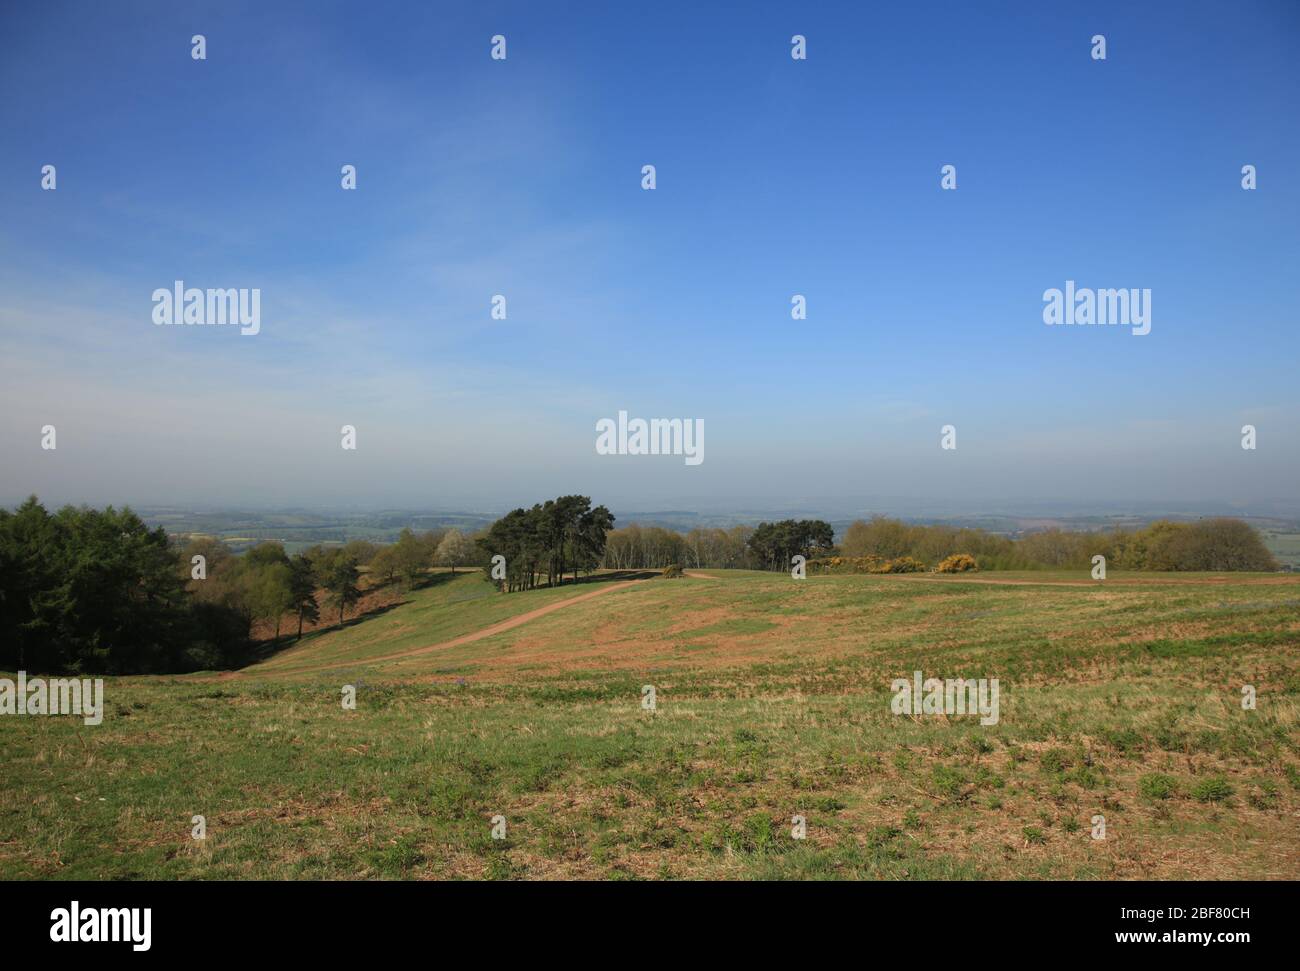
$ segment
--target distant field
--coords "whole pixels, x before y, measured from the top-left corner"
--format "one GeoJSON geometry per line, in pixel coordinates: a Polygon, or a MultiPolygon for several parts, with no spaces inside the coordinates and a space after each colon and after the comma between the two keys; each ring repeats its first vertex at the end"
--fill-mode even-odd
{"type": "Polygon", "coordinates": [[[848,576],[792,581],[787,575],[701,570],[716,578],[596,582],[501,596],[477,573],[438,577],[399,605],[338,630],[321,631],[262,663],[232,675],[109,679],[104,725],[92,728],[70,718],[0,717],[6,785],[0,793],[0,875],[12,878],[542,878],[1293,878],[1300,838],[1300,576],[1116,574],[1098,584],[1077,573],[988,573],[969,578],[848,576]],[[1000,723],[983,728],[974,718],[891,714],[889,682],[918,670],[932,676],[1000,679],[1000,723]],[[465,638],[547,607],[554,610],[487,637],[465,638]],[[357,685],[357,711],[341,710],[341,685],[357,685]],[[207,817],[207,841],[190,839],[192,815],[207,817]],[[1241,710],[1242,684],[1257,689],[1258,710],[1241,710]],[[641,710],[641,687],[655,686],[658,711],[641,710]],[[793,815],[807,817],[807,840],[791,838],[793,815]],[[491,817],[506,817],[507,839],[491,839],[491,817]],[[1090,838],[1095,815],[1105,816],[1106,839],[1090,838]]]}
{"type": "Polygon", "coordinates": [[[1266,545],[1280,563],[1287,564],[1296,569],[1300,569],[1300,533],[1294,532],[1280,532],[1264,529],[1260,533],[1266,545]]]}

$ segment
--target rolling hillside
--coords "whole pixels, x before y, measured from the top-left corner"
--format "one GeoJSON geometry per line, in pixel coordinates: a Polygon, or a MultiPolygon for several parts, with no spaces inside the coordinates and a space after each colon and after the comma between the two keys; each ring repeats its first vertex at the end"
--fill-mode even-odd
{"type": "Polygon", "coordinates": [[[713,578],[612,579],[501,596],[476,573],[442,576],[385,612],[324,632],[236,674],[109,679],[104,725],[92,730],[69,718],[0,718],[0,738],[10,783],[0,794],[0,869],[9,877],[115,878],[346,877],[650,877],[1287,878],[1300,851],[1300,577],[1115,574],[1104,583],[1047,573],[966,578],[849,576],[794,581],[785,575],[703,570],[713,578]],[[1002,692],[998,724],[962,717],[893,715],[889,682],[918,670],[935,677],[999,678],[1002,692]],[[191,840],[191,817],[206,817],[207,839],[191,840]],[[342,685],[357,687],[356,711],[341,707],[342,685]],[[1241,686],[1255,686],[1258,707],[1242,710],[1241,686]],[[655,687],[656,710],[642,708],[642,686],[655,687]],[[491,838],[493,816],[507,820],[506,839],[491,838]],[[792,817],[806,818],[806,839],[792,839],[792,817]],[[1105,816],[1106,838],[1093,839],[1094,817],[1105,816]]]}

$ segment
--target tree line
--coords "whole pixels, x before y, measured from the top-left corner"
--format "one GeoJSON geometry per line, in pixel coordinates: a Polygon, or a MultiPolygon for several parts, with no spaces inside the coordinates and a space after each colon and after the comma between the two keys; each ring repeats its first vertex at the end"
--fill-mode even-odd
{"type": "Polygon", "coordinates": [[[684,533],[636,525],[614,530],[614,515],[585,496],[569,495],[512,511],[472,538],[452,529],[416,534],[407,528],[387,546],[356,540],[341,546],[318,545],[291,556],[278,541],[261,542],[241,556],[214,538],[171,539],[162,528],[150,529],[131,509],[64,507],[51,515],[33,496],[14,511],[0,510],[0,669],[102,673],[160,673],[222,668],[245,663],[261,650],[252,633],[259,623],[279,641],[286,620],[300,638],[307,623],[343,622],[369,589],[396,582],[409,589],[424,581],[429,567],[482,567],[508,592],[553,585],[597,569],[661,569],[671,566],[788,570],[796,553],[813,561],[833,555],[929,568],[955,557],[970,556],[980,569],[1089,568],[1093,555],[1103,554],[1112,568],[1169,571],[1272,571],[1278,565],[1250,524],[1225,517],[1185,523],[1160,521],[1139,529],[1079,532],[1050,529],[1014,539],[977,529],[910,524],[882,517],[852,523],[836,547],[832,527],[821,520],[790,520],[684,533]],[[504,577],[492,576],[492,557],[504,557],[504,577]]]}
{"type": "Polygon", "coordinates": [[[626,527],[614,529],[607,534],[603,566],[610,569],[661,569],[674,564],[697,568],[732,568],[741,569],[758,567],[748,548],[748,541],[754,530],[752,526],[740,525],[729,528],[697,528],[685,533],[655,526],[644,526],[634,523],[626,527]]]}
{"type": "Polygon", "coordinates": [[[120,674],[181,672],[232,667],[246,663],[264,649],[253,635],[259,623],[278,642],[287,624],[301,638],[306,623],[342,622],[368,590],[391,582],[413,588],[432,566],[479,566],[485,558],[473,539],[453,529],[416,534],[404,529],[395,543],[382,545],[356,540],[341,546],[317,545],[290,556],[279,542],[265,541],[237,556],[226,543],[211,537],[169,537],[162,527],[151,529],[130,509],[65,506],[52,514],[33,496],[13,511],[0,509],[0,669],[120,674]]]}
{"type": "Polygon", "coordinates": [[[790,558],[797,554],[810,558],[826,555],[833,551],[834,529],[823,520],[783,520],[778,522],[762,522],[756,526],[740,525],[726,529],[702,527],[684,533],[660,527],[635,524],[613,530],[608,534],[602,566],[611,569],[661,569],[673,565],[695,568],[736,569],[789,569],[790,558]]]}
{"type": "Polygon", "coordinates": [[[1239,519],[1211,518],[1190,522],[1156,521],[1142,528],[1093,531],[1041,530],[1014,539],[979,529],[913,524],[878,516],[868,521],[856,521],[846,529],[838,550],[846,557],[874,557],[887,561],[911,557],[931,566],[957,553],[972,555],[980,569],[1089,569],[1093,555],[1104,555],[1110,568],[1157,571],[1277,571],[1278,564],[1253,526],[1239,519]]]}
{"type": "Polygon", "coordinates": [[[1161,571],[1273,571],[1279,567],[1254,528],[1239,519],[1215,518],[1186,523],[1158,521],[1142,528],[1087,532],[1049,529],[1014,538],[975,528],[913,524],[881,516],[853,522],[835,544],[832,526],[821,520],[790,520],[729,528],[697,528],[684,533],[660,527],[632,524],[609,532],[602,566],[614,569],[661,569],[674,564],[695,568],[788,570],[793,555],[800,554],[811,560],[835,555],[935,567],[950,557],[969,555],[980,569],[1090,568],[1092,555],[1102,554],[1112,568],[1161,571]]]}

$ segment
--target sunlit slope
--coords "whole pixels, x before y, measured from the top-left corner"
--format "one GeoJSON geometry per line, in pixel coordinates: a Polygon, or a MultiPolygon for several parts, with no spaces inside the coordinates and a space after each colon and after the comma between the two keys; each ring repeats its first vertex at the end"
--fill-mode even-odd
{"type": "Polygon", "coordinates": [[[601,583],[498,595],[478,574],[413,594],[410,602],[342,631],[327,632],[246,673],[250,676],[325,676],[347,665],[380,679],[528,678],[607,670],[642,672],[784,664],[806,667],[814,680],[832,676],[826,664],[844,660],[891,678],[918,668],[942,676],[991,671],[1021,677],[1047,676],[1082,667],[1092,676],[1143,655],[1224,656],[1248,646],[1267,647],[1298,642],[1300,579],[1273,575],[1117,575],[1100,584],[1074,574],[986,574],[970,578],[838,576],[795,581],[785,574],[703,570],[713,578],[656,579],[612,586],[600,597],[587,595],[601,583]],[[463,643],[450,643],[507,619],[563,603],[558,609],[506,631],[463,643]]]}
{"type": "Polygon", "coordinates": [[[106,678],[104,723],[89,729],[74,718],[0,718],[8,785],[0,788],[0,875],[67,879],[581,877],[1293,879],[1300,835],[1300,577],[1136,576],[1082,584],[1075,575],[808,578],[708,570],[716,579],[641,580],[500,595],[475,574],[435,584],[396,607],[231,678],[106,678]],[[928,677],[999,678],[999,718],[894,715],[889,682],[919,669],[928,677]],[[565,604],[495,636],[439,647],[496,623],[565,604]],[[190,839],[192,815],[206,816],[208,839],[190,839]],[[509,819],[508,839],[490,837],[496,815],[509,819]],[[790,838],[794,815],[807,819],[807,839],[790,838]],[[342,707],[341,684],[356,686],[356,708],[342,707]],[[656,688],[655,711],[641,707],[643,685],[656,688]],[[378,662],[402,646],[431,651],[378,662]],[[1257,708],[1241,707],[1243,685],[1257,692],[1257,708]],[[1106,817],[1106,839],[1091,837],[1096,816],[1106,817]]]}
{"type": "Polygon", "coordinates": [[[619,586],[624,581],[598,578],[580,583],[503,595],[477,570],[453,575],[447,573],[435,574],[431,583],[406,594],[402,602],[371,615],[349,620],[344,626],[316,631],[262,662],[240,671],[240,676],[285,676],[357,663],[436,645],[484,630],[522,614],[619,586]]]}

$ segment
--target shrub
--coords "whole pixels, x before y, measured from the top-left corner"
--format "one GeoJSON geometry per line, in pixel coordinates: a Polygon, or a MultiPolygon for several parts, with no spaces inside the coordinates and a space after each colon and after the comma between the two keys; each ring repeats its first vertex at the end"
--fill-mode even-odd
{"type": "Polygon", "coordinates": [[[854,574],[872,572],[870,568],[879,562],[876,557],[855,557],[833,556],[813,559],[807,562],[808,573],[821,574],[854,574]]]}
{"type": "Polygon", "coordinates": [[[1177,783],[1172,777],[1159,773],[1151,773],[1143,776],[1139,779],[1139,791],[1144,797],[1154,800],[1161,800],[1168,799],[1177,792],[1177,783]]]}
{"type": "Polygon", "coordinates": [[[946,766],[940,765],[933,768],[932,775],[934,787],[939,795],[949,800],[956,801],[962,797],[962,793],[967,781],[964,775],[960,770],[946,766]]]}
{"type": "Polygon", "coordinates": [[[679,578],[683,576],[683,570],[679,564],[671,564],[664,568],[662,575],[663,578],[679,578]]]}
{"type": "Polygon", "coordinates": [[[895,574],[906,573],[924,572],[926,568],[924,563],[910,556],[901,556],[881,563],[879,568],[871,570],[870,572],[895,574]]]}
{"type": "Polygon", "coordinates": [[[936,572],[943,573],[953,573],[973,571],[978,570],[978,566],[974,557],[968,554],[962,553],[947,556],[935,568],[936,572]]]}
{"type": "Polygon", "coordinates": [[[1262,781],[1257,784],[1255,788],[1247,797],[1248,801],[1252,807],[1261,810],[1270,810],[1276,808],[1278,800],[1277,786],[1273,783],[1268,781],[1262,781]]]}
{"type": "Polygon", "coordinates": [[[1250,569],[1254,571],[1273,571],[1279,566],[1253,526],[1238,519],[1205,519],[1190,524],[1171,539],[1167,548],[1175,569],[1250,569]]]}
{"type": "Polygon", "coordinates": [[[1073,764],[1067,751],[1059,748],[1054,748],[1043,752],[1040,758],[1040,766],[1042,771],[1047,774],[1061,774],[1073,764]]]}
{"type": "Polygon", "coordinates": [[[1234,789],[1223,776],[1213,776],[1202,780],[1195,785],[1191,792],[1192,796],[1201,802],[1220,802],[1225,801],[1234,794],[1234,789]]]}

